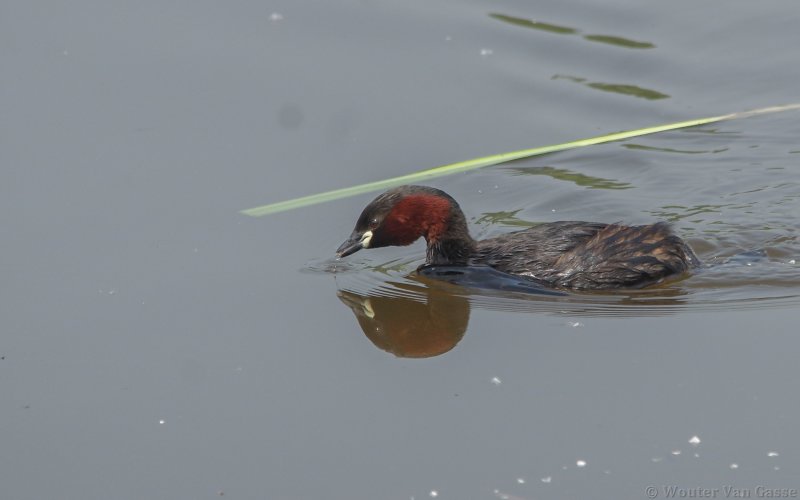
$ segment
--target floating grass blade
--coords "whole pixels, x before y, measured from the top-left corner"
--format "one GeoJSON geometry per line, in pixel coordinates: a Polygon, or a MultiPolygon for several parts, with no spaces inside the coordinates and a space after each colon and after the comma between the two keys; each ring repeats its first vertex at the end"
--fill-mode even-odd
{"type": "Polygon", "coordinates": [[[418,182],[434,178],[525,158],[571,149],[616,141],[662,132],[764,114],[800,109],[800,103],[770,107],[748,111],[672,123],[633,130],[614,133],[558,144],[492,155],[437,167],[401,176],[288,200],[243,210],[242,214],[258,217],[375,191],[387,189],[399,185],[418,182]]]}

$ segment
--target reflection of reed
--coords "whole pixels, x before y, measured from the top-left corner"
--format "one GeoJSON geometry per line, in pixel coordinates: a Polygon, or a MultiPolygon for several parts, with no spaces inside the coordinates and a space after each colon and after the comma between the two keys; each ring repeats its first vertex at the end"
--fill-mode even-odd
{"type": "Polygon", "coordinates": [[[626,182],[622,182],[612,179],[606,179],[598,177],[590,176],[564,169],[547,166],[541,166],[537,167],[512,167],[507,169],[519,175],[542,175],[550,177],[557,180],[561,180],[571,182],[578,186],[586,187],[592,189],[614,189],[618,190],[635,188],[636,187],[626,182]]]}
{"type": "Polygon", "coordinates": [[[489,16],[494,19],[518,26],[552,33],[569,35],[578,33],[578,30],[568,27],[523,18],[496,13],[490,13],[489,16]]]}
{"type": "Polygon", "coordinates": [[[622,144],[622,147],[633,150],[667,153],[688,154],[719,154],[728,151],[729,148],[725,147],[711,150],[684,150],[672,148],[650,146],[641,144],[631,143],[622,144]]]}
{"type": "Polygon", "coordinates": [[[636,85],[621,83],[617,83],[597,82],[589,81],[585,78],[568,75],[557,75],[552,76],[552,79],[557,80],[563,79],[582,84],[590,88],[602,91],[625,95],[651,100],[655,100],[669,98],[670,96],[661,92],[651,89],[644,88],[636,85]]]}
{"type": "MultiPolygon", "coordinates": [[[[581,33],[578,29],[535,20],[529,19],[497,13],[490,13],[488,17],[516,26],[552,33],[563,35],[577,35],[581,33]]],[[[628,49],[650,49],[655,48],[655,43],[638,41],[622,37],[613,35],[589,34],[582,37],[587,41],[601,43],[628,49]]]]}

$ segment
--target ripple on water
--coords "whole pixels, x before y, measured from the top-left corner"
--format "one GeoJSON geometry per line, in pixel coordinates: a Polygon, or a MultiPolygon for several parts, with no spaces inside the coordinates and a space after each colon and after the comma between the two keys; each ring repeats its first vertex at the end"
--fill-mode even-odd
{"type": "MultiPolygon", "coordinates": [[[[404,298],[426,303],[433,288],[436,292],[466,298],[473,308],[521,313],[540,313],[567,314],[580,317],[595,316],[657,316],[684,313],[730,310],[786,308],[800,305],[800,276],[795,265],[792,273],[782,276],[773,269],[769,272],[777,277],[770,280],[751,281],[750,268],[742,275],[737,275],[735,267],[721,268],[717,272],[712,266],[687,279],[644,290],[577,293],[555,296],[494,289],[482,289],[475,286],[465,287],[421,276],[412,271],[373,272],[357,263],[345,268],[326,268],[325,272],[335,273],[338,288],[365,297],[404,298]]],[[[767,262],[764,268],[776,266],[791,266],[787,264],[767,262]]],[[[387,266],[372,266],[379,269],[387,266]]]]}

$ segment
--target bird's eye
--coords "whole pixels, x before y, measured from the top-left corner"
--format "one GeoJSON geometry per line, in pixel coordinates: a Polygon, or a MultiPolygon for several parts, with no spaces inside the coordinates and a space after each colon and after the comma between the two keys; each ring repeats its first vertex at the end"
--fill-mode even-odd
{"type": "Polygon", "coordinates": [[[374,218],[370,220],[369,225],[369,229],[372,230],[376,229],[379,225],[379,222],[377,218],[374,218]]]}

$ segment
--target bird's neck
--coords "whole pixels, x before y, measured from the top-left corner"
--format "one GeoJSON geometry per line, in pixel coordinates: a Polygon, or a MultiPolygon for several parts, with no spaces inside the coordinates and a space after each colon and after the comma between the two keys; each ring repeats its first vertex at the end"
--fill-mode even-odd
{"type": "Polygon", "coordinates": [[[464,215],[459,208],[451,211],[450,217],[442,231],[437,234],[426,237],[427,246],[426,257],[426,265],[467,265],[476,248],[476,241],[470,236],[464,215]]]}

